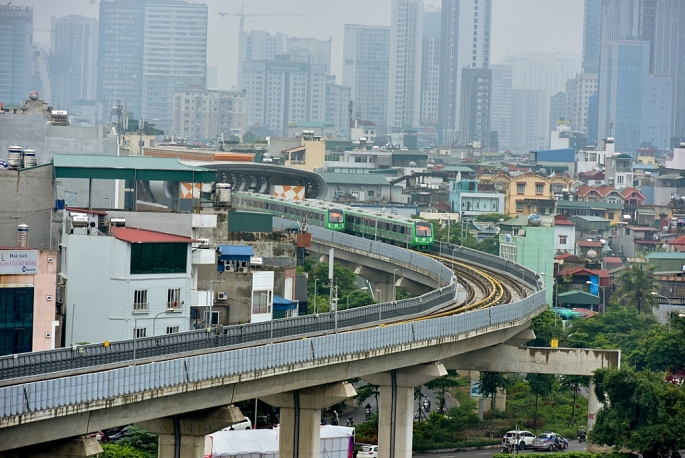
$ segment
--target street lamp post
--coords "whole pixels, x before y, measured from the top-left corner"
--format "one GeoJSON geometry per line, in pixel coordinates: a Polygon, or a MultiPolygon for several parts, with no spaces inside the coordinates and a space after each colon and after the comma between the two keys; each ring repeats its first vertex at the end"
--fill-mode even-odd
{"type": "Polygon", "coordinates": [[[314,297],[315,314],[318,314],[317,297],[317,286],[318,278],[315,278],[314,297]]]}
{"type": "Polygon", "coordinates": [[[154,338],[156,329],[155,325],[157,317],[158,317],[163,314],[168,313],[172,313],[176,310],[172,308],[169,308],[165,310],[156,314],[154,318],[153,319],[153,326],[152,335],[154,338]]]}
{"type": "Polygon", "coordinates": [[[110,320],[117,321],[125,321],[127,324],[130,320],[134,322],[133,335],[133,364],[134,368],[136,365],[136,340],[137,320],[136,318],[118,317],[109,317],[110,320]]]}
{"type": "Polygon", "coordinates": [[[668,327],[668,331],[670,334],[671,330],[671,322],[670,317],[672,309],[672,305],[670,299],[666,297],[655,292],[651,292],[651,295],[655,297],[660,297],[666,299],[667,302],[669,306],[669,309],[667,315],[668,327]]]}
{"type": "MultiPolygon", "coordinates": [[[[606,293],[605,288],[598,284],[599,283],[594,283],[590,281],[586,281],[586,284],[590,285],[594,285],[597,286],[602,289],[603,294],[602,307],[602,312],[600,313],[605,313],[606,309],[606,293]]],[[[597,296],[598,296],[599,299],[599,293],[597,296]]],[[[599,312],[599,308],[598,306],[598,310],[599,312]]]]}
{"type": "Polygon", "coordinates": [[[354,290],[348,294],[346,302],[346,310],[349,309],[349,299],[352,294],[357,292],[364,291],[368,291],[368,287],[363,287],[357,290],[354,290]]]}

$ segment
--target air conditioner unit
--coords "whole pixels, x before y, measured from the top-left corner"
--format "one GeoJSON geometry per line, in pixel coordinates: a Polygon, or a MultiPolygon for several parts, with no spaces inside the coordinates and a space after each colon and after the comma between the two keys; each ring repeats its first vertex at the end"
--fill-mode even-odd
{"type": "Polygon", "coordinates": [[[220,301],[224,301],[228,300],[228,297],[227,292],[219,292],[218,295],[217,299],[220,301]]]}
{"type": "Polygon", "coordinates": [[[235,266],[234,264],[227,261],[224,261],[224,271],[227,272],[235,272],[235,266]]]}
{"type": "Polygon", "coordinates": [[[246,272],[246,268],[244,267],[240,267],[238,271],[241,272],[246,272]]]}

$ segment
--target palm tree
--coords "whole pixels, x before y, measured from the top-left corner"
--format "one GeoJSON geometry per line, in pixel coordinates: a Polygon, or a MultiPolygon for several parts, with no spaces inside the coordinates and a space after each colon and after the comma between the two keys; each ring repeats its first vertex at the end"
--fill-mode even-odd
{"type": "Polygon", "coordinates": [[[639,313],[643,312],[648,313],[652,313],[652,307],[657,304],[656,298],[651,293],[657,291],[657,287],[653,277],[654,266],[646,262],[636,262],[628,269],[623,271],[617,279],[618,288],[616,292],[619,301],[625,304],[635,305],[639,313]]]}

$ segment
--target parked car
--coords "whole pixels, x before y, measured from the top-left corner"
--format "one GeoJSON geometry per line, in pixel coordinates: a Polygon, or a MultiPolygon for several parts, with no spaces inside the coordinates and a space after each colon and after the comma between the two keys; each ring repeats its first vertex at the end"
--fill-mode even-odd
{"type": "Polygon", "coordinates": [[[534,434],[529,431],[521,430],[513,430],[507,432],[502,439],[503,444],[513,445],[517,445],[519,450],[524,450],[528,447],[533,447],[533,442],[536,437],[534,434]]]}
{"type": "Polygon", "coordinates": [[[532,447],[536,450],[543,450],[554,451],[557,437],[558,437],[562,447],[564,447],[564,444],[568,442],[561,436],[553,432],[548,431],[538,435],[533,441],[532,447]]]}
{"type": "Polygon", "coordinates": [[[362,446],[361,450],[357,453],[357,458],[378,458],[379,454],[377,445],[364,445],[366,446],[362,446]]]}
{"type": "Polygon", "coordinates": [[[244,417],[244,421],[235,424],[226,429],[227,430],[231,431],[232,430],[248,430],[252,429],[252,424],[249,418],[248,417],[244,417]]]}
{"type": "Polygon", "coordinates": [[[97,441],[102,441],[104,435],[103,431],[99,431],[97,432],[88,434],[88,437],[92,437],[96,438],[97,441]]]}
{"type": "Polygon", "coordinates": [[[124,438],[128,433],[128,426],[123,426],[125,427],[120,427],[114,428],[104,431],[103,437],[107,441],[114,441],[124,438]]]}

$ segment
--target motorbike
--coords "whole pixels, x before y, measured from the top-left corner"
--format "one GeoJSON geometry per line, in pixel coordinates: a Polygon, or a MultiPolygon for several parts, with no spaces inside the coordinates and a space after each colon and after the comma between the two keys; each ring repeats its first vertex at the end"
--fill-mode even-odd
{"type": "Polygon", "coordinates": [[[515,447],[511,444],[509,444],[503,441],[501,449],[501,453],[507,454],[512,453],[515,451],[515,447]]]}
{"type": "Polygon", "coordinates": [[[586,435],[579,435],[578,438],[578,443],[581,444],[586,442],[586,435]]]}
{"type": "Polygon", "coordinates": [[[371,410],[370,408],[366,408],[365,411],[365,420],[368,420],[370,418],[371,414],[371,410]]]}
{"type": "Polygon", "coordinates": [[[353,427],[354,425],[354,419],[350,417],[350,418],[347,419],[347,427],[353,427]]]}

